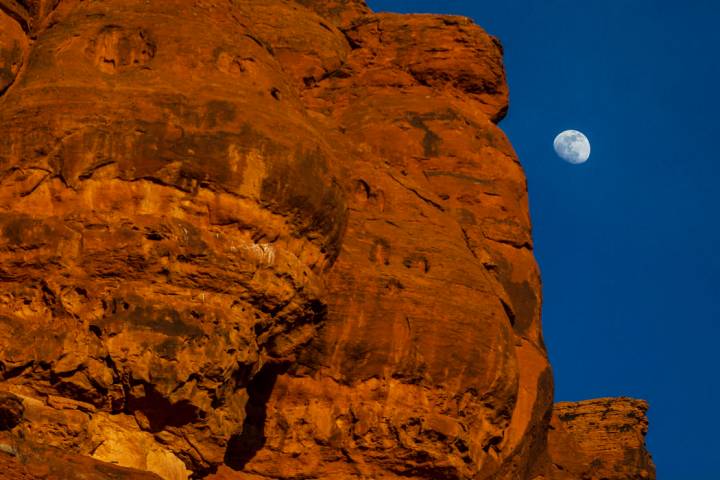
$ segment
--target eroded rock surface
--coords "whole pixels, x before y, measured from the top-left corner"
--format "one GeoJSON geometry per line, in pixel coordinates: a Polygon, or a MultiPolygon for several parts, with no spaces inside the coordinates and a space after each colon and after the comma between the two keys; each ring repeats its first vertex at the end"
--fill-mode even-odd
{"type": "MultiPolygon", "coordinates": [[[[454,16],[373,14],[361,0],[180,0],[30,1],[0,0],[0,413],[0,426],[12,449],[22,441],[61,449],[65,456],[152,473],[166,479],[213,478],[266,479],[313,478],[518,479],[552,475],[547,445],[552,405],[552,376],[542,338],[540,277],[533,255],[525,178],[513,148],[496,124],[507,113],[508,95],[499,42],[468,19],[454,16]]],[[[87,478],[124,478],[108,471],[87,478]]]]}
{"type": "Polygon", "coordinates": [[[559,480],[583,479],[636,480],[655,478],[655,468],[651,458],[645,448],[645,436],[647,432],[648,424],[646,413],[648,406],[644,401],[627,398],[606,398],[579,402],[562,402],[555,405],[548,440],[548,449],[552,462],[552,478],[559,480]]]}
{"type": "Polygon", "coordinates": [[[91,479],[134,480],[161,480],[162,477],[147,471],[128,468],[101,461],[88,456],[71,453],[55,447],[43,445],[20,439],[5,432],[0,432],[0,478],[11,480],[87,480],[91,479]]]}

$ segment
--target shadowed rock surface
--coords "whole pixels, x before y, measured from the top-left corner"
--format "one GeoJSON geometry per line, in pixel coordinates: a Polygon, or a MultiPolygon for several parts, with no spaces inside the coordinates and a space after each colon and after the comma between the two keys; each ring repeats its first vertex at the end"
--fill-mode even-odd
{"type": "Polygon", "coordinates": [[[375,14],[361,0],[33,1],[0,0],[0,375],[0,423],[7,455],[0,460],[30,478],[75,478],[35,468],[45,458],[70,465],[78,478],[118,478],[141,471],[164,478],[288,479],[292,478],[535,479],[594,478],[621,464],[625,478],[654,478],[652,463],[644,450],[644,408],[633,407],[638,424],[610,424],[604,437],[564,417],[573,405],[561,404],[552,418],[552,376],[540,330],[541,286],[533,251],[525,178],[513,148],[497,124],[507,112],[508,94],[499,42],[463,16],[375,14]],[[577,458],[602,462],[584,471],[577,458]],[[44,446],[33,454],[22,454],[24,444],[44,446]]]}

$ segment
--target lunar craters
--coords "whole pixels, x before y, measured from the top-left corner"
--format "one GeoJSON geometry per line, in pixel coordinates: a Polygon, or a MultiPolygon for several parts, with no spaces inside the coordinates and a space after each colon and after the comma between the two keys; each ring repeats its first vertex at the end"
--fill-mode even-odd
{"type": "Polygon", "coordinates": [[[89,42],[85,52],[100,71],[109,74],[115,74],[141,67],[149,63],[156,54],[156,43],[147,30],[140,28],[127,28],[115,25],[107,25],[102,28],[93,39],[89,42]]]}

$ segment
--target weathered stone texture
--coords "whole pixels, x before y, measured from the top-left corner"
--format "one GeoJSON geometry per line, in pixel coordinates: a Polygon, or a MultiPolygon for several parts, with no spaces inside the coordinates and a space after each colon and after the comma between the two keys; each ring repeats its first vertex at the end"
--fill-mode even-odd
{"type": "MultiPolygon", "coordinates": [[[[9,453],[0,459],[28,478],[54,478],[53,465],[71,464],[79,478],[123,478],[141,470],[170,480],[198,477],[253,479],[327,478],[512,479],[548,475],[557,451],[547,449],[552,403],[552,376],[542,337],[540,276],[534,259],[525,178],[513,148],[497,124],[507,112],[508,98],[500,43],[467,18],[454,16],[373,14],[361,0],[182,0],[0,1],[0,323],[0,423],[9,453]],[[25,444],[45,446],[39,454],[19,453],[25,444]],[[46,456],[48,471],[27,470],[46,456]],[[133,470],[100,470],[110,464],[133,470]]],[[[577,447],[593,455],[576,428],[577,447]]]]}
{"type": "Polygon", "coordinates": [[[562,402],[555,405],[548,440],[548,449],[552,464],[552,479],[569,480],[575,479],[640,480],[655,478],[655,468],[651,458],[645,447],[645,437],[648,426],[646,415],[648,405],[644,401],[627,398],[605,398],[578,402],[562,402]]]}

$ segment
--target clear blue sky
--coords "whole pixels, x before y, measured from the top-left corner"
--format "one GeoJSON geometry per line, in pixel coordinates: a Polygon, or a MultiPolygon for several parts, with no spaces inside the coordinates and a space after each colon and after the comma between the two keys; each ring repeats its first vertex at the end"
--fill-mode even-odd
{"type": "Polygon", "coordinates": [[[556,400],[575,400],[604,396],[630,396],[648,399],[651,405],[648,442],[662,480],[720,480],[720,361],[720,197],[720,160],[717,148],[720,132],[720,3],[712,0],[499,0],[483,2],[475,0],[368,0],[375,11],[454,13],[470,17],[504,43],[511,96],[510,114],[501,124],[513,143],[528,175],[536,252],[544,280],[544,332],[556,380],[556,400]],[[551,149],[554,136],[563,129],[581,129],[592,142],[592,154],[587,164],[575,166],[562,162],[551,149]]]}

